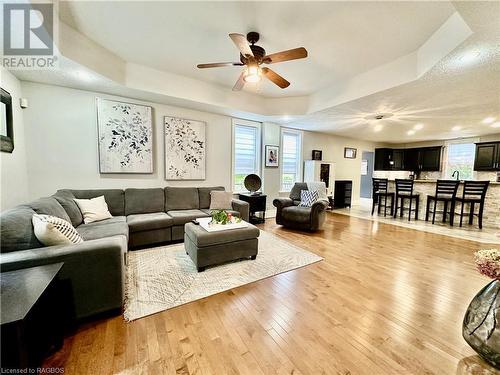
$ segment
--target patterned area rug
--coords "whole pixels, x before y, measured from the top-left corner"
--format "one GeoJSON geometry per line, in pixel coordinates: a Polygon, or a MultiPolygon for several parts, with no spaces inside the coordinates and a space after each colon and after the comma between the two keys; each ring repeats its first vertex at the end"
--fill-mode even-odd
{"type": "Polygon", "coordinates": [[[259,251],[256,260],[245,260],[228,263],[218,266],[208,268],[199,274],[190,258],[185,252],[183,243],[130,252],[128,254],[128,261],[126,287],[126,298],[124,316],[125,320],[130,321],[159,312],[221,292],[246,284],[317,262],[323,259],[319,256],[295,246],[268,233],[261,231],[259,239],[259,251]]]}

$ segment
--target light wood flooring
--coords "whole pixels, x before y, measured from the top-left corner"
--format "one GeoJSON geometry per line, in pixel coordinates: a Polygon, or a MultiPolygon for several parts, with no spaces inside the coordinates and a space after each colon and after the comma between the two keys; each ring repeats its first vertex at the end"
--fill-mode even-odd
{"type": "Polygon", "coordinates": [[[86,324],[65,341],[63,348],[46,361],[45,366],[65,367],[65,374],[368,374],[496,374],[495,370],[484,363],[465,342],[461,336],[461,325],[464,313],[471,299],[489,280],[475,272],[472,253],[486,245],[478,243],[332,213],[328,213],[325,230],[312,234],[282,229],[270,218],[261,228],[324,257],[324,261],[254,283],[126,324],[120,316],[86,324]]]}

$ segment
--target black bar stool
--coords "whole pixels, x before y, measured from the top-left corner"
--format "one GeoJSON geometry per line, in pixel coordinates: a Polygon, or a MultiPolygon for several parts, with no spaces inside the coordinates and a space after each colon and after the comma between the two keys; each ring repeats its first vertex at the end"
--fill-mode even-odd
{"type": "Polygon", "coordinates": [[[428,195],[427,197],[426,216],[425,220],[428,221],[429,219],[429,214],[432,212],[432,224],[436,223],[435,222],[435,218],[437,211],[437,202],[443,202],[444,206],[442,213],[443,213],[442,222],[445,222],[448,214],[449,214],[450,218],[450,225],[453,226],[455,205],[456,203],[456,196],[460,181],[456,180],[437,180],[436,187],[435,195],[428,195]],[[434,201],[433,210],[434,211],[430,211],[430,206],[434,201]],[[450,204],[450,211],[448,212],[448,204],[450,204]]]}
{"type": "Polygon", "coordinates": [[[387,213],[387,198],[390,197],[390,215],[393,216],[394,200],[394,192],[388,192],[388,178],[372,178],[372,185],[373,189],[372,196],[372,210],[371,214],[373,215],[376,205],[378,205],[378,215],[381,211],[382,199],[383,197],[384,217],[387,213]]]}
{"type": "Polygon", "coordinates": [[[414,185],[414,181],[411,179],[395,179],[396,191],[395,200],[394,219],[397,215],[398,208],[400,209],[400,217],[403,217],[404,205],[405,198],[409,200],[409,206],[408,221],[412,220],[411,219],[411,212],[415,210],[415,220],[418,220],[419,200],[420,195],[413,192],[414,185]],[[416,201],[416,205],[415,209],[412,209],[412,205],[414,198],[416,201]],[[398,206],[398,199],[402,203],[398,206]]]}
{"type": "Polygon", "coordinates": [[[463,190],[462,197],[457,197],[456,201],[461,203],[460,220],[460,226],[461,228],[464,214],[469,214],[469,225],[473,225],[473,217],[478,215],[478,224],[480,229],[482,229],[482,222],[485,199],[486,193],[489,185],[489,181],[464,181],[464,185],[463,190]],[[464,213],[464,207],[466,203],[470,204],[470,211],[464,213]],[[474,205],[479,203],[479,213],[477,214],[474,213],[474,205]]]}

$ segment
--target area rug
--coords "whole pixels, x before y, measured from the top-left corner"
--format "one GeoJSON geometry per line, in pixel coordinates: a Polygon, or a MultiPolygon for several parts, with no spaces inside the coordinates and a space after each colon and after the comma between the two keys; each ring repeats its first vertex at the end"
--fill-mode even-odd
{"type": "Polygon", "coordinates": [[[308,265],[319,261],[323,258],[289,243],[271,234],[261,231],[259,239],[259,251],[256,260],[243,260],[207,268],[204,272],[198,273],[191,259],[185,252],[183,243],[129,252],[126,280],[126,297],[124,315],[125,321],[131,321],[218,293],[272,276],[308,265]]]}

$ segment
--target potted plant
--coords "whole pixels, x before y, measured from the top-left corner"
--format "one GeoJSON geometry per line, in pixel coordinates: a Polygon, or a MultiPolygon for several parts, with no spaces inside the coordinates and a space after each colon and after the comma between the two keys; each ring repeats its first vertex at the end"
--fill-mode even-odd
{"type": "Polygon", "coordinates": [[[493,279],[490,283],[485,286],[472,300],[467,310],[464,318],[462,334],[467,343],[486,361],[498,369],[500,369],[500,330],[498,325],[500,324],[500,249],[489,249],[475,252],[475,262],[480,273],[493,279]]]}

